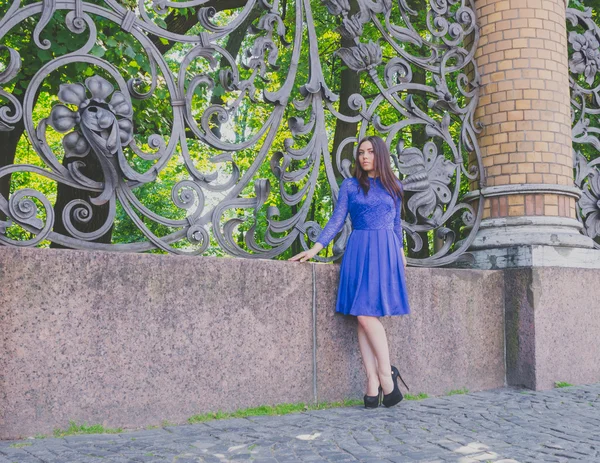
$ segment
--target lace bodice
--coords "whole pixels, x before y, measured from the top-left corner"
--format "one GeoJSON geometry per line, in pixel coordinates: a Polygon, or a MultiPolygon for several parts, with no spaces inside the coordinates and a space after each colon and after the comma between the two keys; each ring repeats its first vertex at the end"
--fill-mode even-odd
{"type": "Polygon", "coordinates": [[[395,201],[382,185],[379,179],[370,179],[370,188],[366,197],[357,179],[349,178],[343,181],[339,191],[338,200],[331,218],[317,239],[325,248],[333,238],[340,232],[349,212],[354,230],[383,229],[393,229],[402,244],[401,211],[401,200],[395,201]]]}

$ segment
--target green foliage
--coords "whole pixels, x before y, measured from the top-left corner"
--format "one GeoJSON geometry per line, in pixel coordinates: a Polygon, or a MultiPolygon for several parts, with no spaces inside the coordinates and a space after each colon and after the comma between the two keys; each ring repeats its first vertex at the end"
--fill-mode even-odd
{"type": "Polygon", "coordinates": [[[461,389],[458,389],[449,391],[446,395],[449,396],[455,395],[468,394],[469,392],[469,390],[465,388],[461,389]]]}
{"type": "Polygon", "coordinates": [[[428,394],[424,393],[419,393],[415,395],[411,394],[405,394],[404,397],[405,400],[423,400],[429,398],[428,394]]]}
{"type": "Polygon", "coordinates": [[[568,6],[572,8],[575,8],[583,10],[585,8],[592,8],[593,12],[595,13],[600,10],[600,0],[570,0],[568,6]]]}

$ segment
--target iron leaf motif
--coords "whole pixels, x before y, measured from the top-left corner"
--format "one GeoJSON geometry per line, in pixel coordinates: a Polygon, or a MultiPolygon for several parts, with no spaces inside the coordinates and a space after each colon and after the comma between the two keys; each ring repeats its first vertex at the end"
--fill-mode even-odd
{"type": "Polygon", "coordinates": [[[410,197],[407,206],[414,215],[429,219],[440,206],[449,202],[452,196],[448,187],[455,172],[457,166],[438,153],[437,145],[432,142],[427,142],[422,151],[415,147],[404,149],[400,146],[399,155],[399,171],[406,176],[403,183],[406,191],[416,193],[410,197]]]}
{"type": "Polygon", "coordinates": [[[371,41],[367,44],[359,43],[357,46],[348,48],[341,48],[337,52],[347,66],[355,72],[366,71],[378,65],[382,62],[382,51],[379,45],[371,41]]]}

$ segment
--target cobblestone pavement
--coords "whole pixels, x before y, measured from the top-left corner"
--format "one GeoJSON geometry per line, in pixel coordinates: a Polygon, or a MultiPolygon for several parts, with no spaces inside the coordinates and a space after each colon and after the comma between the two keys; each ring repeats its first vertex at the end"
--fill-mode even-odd
{"type": "Polygon", "coordinates": [[[178,463],[217,462],[227,461],[265,463],[292,462],[450,462],[465,463],[564,462],[571,461],[600,462],[600,384],[590,386],[572,387],[537,393],[506,389],[404,402],[393,408],[368,410],[358,407],[325,410],[275,417],[258,417],[217,421],[194,425],[186,425],[112,435],[75,436],[58,439],[50,438],[0,443],[0,463],[174,462],[178,463]]]}

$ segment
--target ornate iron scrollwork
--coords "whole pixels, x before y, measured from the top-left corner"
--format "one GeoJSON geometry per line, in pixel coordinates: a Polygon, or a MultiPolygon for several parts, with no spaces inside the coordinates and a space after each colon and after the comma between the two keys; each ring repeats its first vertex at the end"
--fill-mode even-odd
{"type": "MultiPolygon", "coordinates": [[[[592,9],[582,11],[572,8],[567,8],[567,19],[570,24],[568,40],[570,47],[569,63],[571,95],[573,152],[575,172],[575,183],[582,191],[577,210],[578,218],[582,222],[585,234],[594,240],[600,236],[600,172],[598,168],[600,161],[600,141],[598,137],[600,132],[598,116],[600,112],[600,82],[598,78],[598,70],[600,66],[600,30],[592,18],[592,9]]],[[[600,249],[600,244],[596,243],[596,247],[600,249]]]]}
{"type": "MultiPolygon", "coordinates": [[[[10,131],[22,118],[25,133],[44,166],[16,164],[0,167],[0,179],[16,172],[29,172],[87,193],[87,199],[72,199],[60,212],[66,233],[57,233],[52,200],[28,187],[0,197],[0,211],[8,218],[0,224],[0,242],[11,245],[34,245],[46,240],[71,248],[134,251],[158,249],[169,252],[204,254],[212,241],[232,256],[270,258],[283,254],[297,239],[305,249],[321,229],[309,216],[317,188],[326,181],[335,201],[340,179],[351,174],[347,148],[367,134],[378,133],[387,141],[407,191],[405,230],[413,253],[429,247],[427,257],[408,259],[414,266],[448,265],[464,255],[478,228],[483,206],[461,201],[469,184],[476,188],[483,172],[473,119],[478,100],[478,75],[474,60],[479,35],[472,0],[431,0],[418,8],[405,0],[252,0],[232,2],[233,14],[221,15],[212,0],[138,2],[136,13],[115,0],[87,2],[81,0],[45,1],[24,5],[14,0],[0,20],[0,41],[26,22],[34,21],[33,41],[40,50],[53,49],[44,33],[53,18],[62,17],[72,35],[88,37],[78,50],[56,55],[36,71],[21,100],[9,91],[27,57],[3,43],[0,50],[8,58],[0,75],[0,96],[6,103],[0,109],[0,131],[10,131]],[[99,29],[110,22],[129,34],[143,52],[145,75],[126,80],[119,65],[98,54],[99,29]],[[180,212],[171,218],[146,206],[136,192],[149,184],[160,182],[166,167],[178,161],[179,180],[171,187],[172,204],[180,212]],[[84,63],[87,78],[63,83],[55,96],[60,101],[36,124],[33,117],[36,99],[49,75],[68,66],[84,63]],[[161,88],[168,105],[167,130],[140,138],[138,129],[148,107],[135,103],[155,98],[161,88]],[[340,103],[339,84],[332,83],[324,63],[342,65],[361,75],[363,88],[340,103]],[[110,244],[98,242],[114,225],[118,210],[144,235],[140,242],[110,244]],[[326,52],[321,49],[315,14],[336,27],[345,45],[326,52]],[[168,31],[165,20],[196,14],[187,34],[168,31]],[[336,123],[354,124],[357,131],[334,144],[332,134],[336,123]],[[228,38],[248,29],[237,54],[227,48],[228,38]],[[106,218],[92,230],[86,229],[97,207],[106,207],[106,218]],[[6,232],[14,224],[29,232],[30,239],[12,239],[6,232]],[[50,128],[63,134],[61,152],[47,139],[50,128]],[[93,162],[100,166],[101,179],[91,178],[84,169],[93,162]],[[239,129],[242,117],[257,117],[251,128],[239,129]],[[243,152],[248,160],[242,167],[237,155],[243,152]],[[163,235],[148,224],[162,225],[163,235]],[[177,50],[167,59],[164,48],[177,50]],[[261,220],[266,225],[259,235],[257,226],[261,220]]],[[[338,238],[331,260],[340,257],[350,224],[338,238]]]]}

